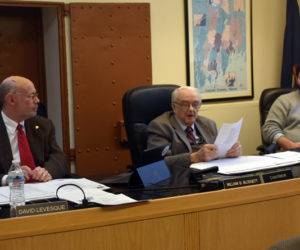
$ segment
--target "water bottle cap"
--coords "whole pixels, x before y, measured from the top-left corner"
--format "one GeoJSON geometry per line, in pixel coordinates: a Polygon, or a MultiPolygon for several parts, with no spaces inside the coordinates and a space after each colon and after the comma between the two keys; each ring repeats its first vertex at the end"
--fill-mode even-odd
{"type": "Polygon", "coordinates": [[[12,160],[12,164],[20,164],[20,162],[19,161],[15,159],[16,160],[12,160]]]}

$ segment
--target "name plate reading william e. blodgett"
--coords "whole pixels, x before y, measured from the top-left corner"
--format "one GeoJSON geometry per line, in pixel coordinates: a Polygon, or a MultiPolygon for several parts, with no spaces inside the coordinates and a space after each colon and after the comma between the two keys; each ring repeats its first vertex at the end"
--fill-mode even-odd
{"type": "Polygon", "coordinates": [[[260,177],[256,175],[252,176],[249,176],[233,178],[228,179],[223,181],[224,188],[226,189],[238,187],[253,185],[260,184],[261,182],[260,177]]]}
{"type": "Polygon", "coordinates": [[[66,201],[59,201],[55,202],[48,202],[44,203],[32,204],[21,206],[16,207],[16,217],[26,216],[42,214],[49,213],[64,211],[66,211],[69,209],[68,206],[68,202],[66,201]]]}

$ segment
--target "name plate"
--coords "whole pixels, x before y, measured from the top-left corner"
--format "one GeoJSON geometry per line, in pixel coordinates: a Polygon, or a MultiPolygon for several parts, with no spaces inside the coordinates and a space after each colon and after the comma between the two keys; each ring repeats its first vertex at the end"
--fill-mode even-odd
{"type": "Polygon", "coordinates": [[[292,179],[293,177],[292,171],[290,169],[288,170],[283,170],[275,172],[264,174],[262,176],[265,183],[277,181],[288,179],[292,179]]]}
{"type": "Polygon", "coordinates": [[[255,176],[248,176],[235,178],[229,179],[223,181],[224,188],[227,189],[231,188],[247,186],[252,185],[260,184],[261,182],[261,180],[259,176],[253,175],[255,176]]]}
{"type": "Polygon", "coordinates": [[[16,217],[27,216],[42,214],[49,213],[64,211],[66,211],[69,209],[67,201],[58,201],[56,202],[50,202],[44,203],[32,204],[21,206],[17,206],[16,209],[16,217]]]}

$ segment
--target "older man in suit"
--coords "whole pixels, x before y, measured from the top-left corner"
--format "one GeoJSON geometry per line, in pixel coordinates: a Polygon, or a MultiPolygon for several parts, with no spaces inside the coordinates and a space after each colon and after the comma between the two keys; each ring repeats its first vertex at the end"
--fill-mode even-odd
{"type": "MultiPolygon", "coordinates": [[[[148,139],[147,144],[149,148],[170,144],[170,148],[165,159],[166,162],[169,167],[175,166],[188,167],[193,163],[208,161],[216,158],[217,152],[217,145],[213,144],[217,135],[217,130],[215,122],[197,114],[201,104],[201,98],[197,89],[190,87],[182,87],[175,90],[172,94],[172,111],[167,112],[151,121],[148,127],[148,139]]],[[[227,153],[226,157],[238,157],[241,153],[241,145],[237,141],[227,153]]]]}
{"type": "Polygon", "coordinates": [[[27,182],[45,182],[55,178],[61,178],[67,174],[67,166],[65,156],[57,144],[55,137],[55,130],[52,122],[48,119],[42,117],[36,116],[39,99],[33,83],[28,79],[18,76],[12,76],[5,79],[0,86],[0,106],[2,109],[0,112],[0,150],[1,154],[0,161],[0,177],[1,185],[7,185],[7,174],[13,159],[20,162],[27,182]],[[31,167],[22,163],[21,155],[19,150],[20,142],[19,135],[25,132],[27,139],[29,147],[31,152],[30,157],[33,159],[31,167]]]}

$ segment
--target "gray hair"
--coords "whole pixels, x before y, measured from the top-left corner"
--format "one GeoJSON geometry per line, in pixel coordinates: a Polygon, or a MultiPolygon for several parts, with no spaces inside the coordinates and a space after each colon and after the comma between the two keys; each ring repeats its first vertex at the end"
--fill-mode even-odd
{"type": "Polygon", "coordinates": [[[16,91],[17,87],[17,82],[14,81],[12,77],[7,77],[9,78],[4,79],[0,85],[0,107],[3,107],[4,101],[5,98],[8,93],[12,93],[16,91]]]}
{"type": "Polygon", "coordinates": [[[183,86],[181,87],[180,87],[176,89],[172,92],[172,100],[171,98],[172,103],[176,103],[178,100],[178,96],[182,90],[192,90],[198,93],[199,97],[199,102],[201,102],[201,95],[198,89],[190,86],[183,86]]]}

